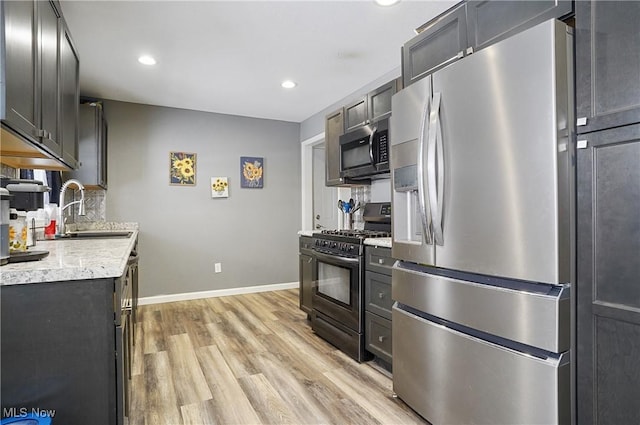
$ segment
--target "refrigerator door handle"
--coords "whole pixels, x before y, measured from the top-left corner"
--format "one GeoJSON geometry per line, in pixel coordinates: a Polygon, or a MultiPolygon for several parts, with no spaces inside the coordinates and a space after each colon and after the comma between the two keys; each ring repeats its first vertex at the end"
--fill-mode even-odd
{"type": "Polygon", "coordinates": [[[443,189],[444,172],[443,167],[444,158],[441,126],[439,116],[441,100],[441,93],[437,92],[433,95],[430,117],[429,120],[429,134],[427,158],[427,165],[429,202],[431,211],[434,239],[436,244],[443,245],[442,217],[443,189]]]}
{"type": "Polygon", "coordinates": [[[425,174],[424,171],[425,129],[427,122],[427,117],[429,112],[430,100],[427,98],[424,105],[420,123],[420,131],[418,143],[417,177],[418,183],[418,198],[421,221],[425,243],[430,246],[433,242],[430,228],[431,226],[432,218],[430,208],[428,208],[426,199],[424,178],[425,174]]]}

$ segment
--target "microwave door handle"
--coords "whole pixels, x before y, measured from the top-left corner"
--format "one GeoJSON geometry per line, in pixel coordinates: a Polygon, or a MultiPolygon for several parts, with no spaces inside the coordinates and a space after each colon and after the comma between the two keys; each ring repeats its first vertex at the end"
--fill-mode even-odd
{"type": "Polygon", "coordinates": [[[441,126],[439,115],[441,102],[441,93],[436,92],[433,96],[432,105],[429,121],[429,129],[427,170],[429,191],[429,200],[432,218],[433,230],[435,243],[443,246],[442,216],[444,165],[443,148],[441,126]]]}
{"type": "Polygon", "coordinates": [[[377,127],[373,127],[371,133],[369,137],[369,153],[370,161],[371,165],[375,167],[375,162],[373,150],[373,144],[375,135],[377,131],[377,127]]]}
{"type": "Polygon", "coordinates": [[[424,105],[420,123],[420,130],[418,143],[417,178],[418,182],[417,186],[419,209],[421,221],[425,243],[430,246],[433,242],[430,228],[431,222],[431,215],[430,210],[427,205],[427,201],[425,193],[424,175],[425,176],[424,170],[425,130],[430,104],[430,99],[427,98],[424,105]]]}

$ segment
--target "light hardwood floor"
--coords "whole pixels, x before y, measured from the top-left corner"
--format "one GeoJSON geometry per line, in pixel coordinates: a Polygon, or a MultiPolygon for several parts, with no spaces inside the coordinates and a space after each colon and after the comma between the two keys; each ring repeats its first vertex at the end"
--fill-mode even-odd
{"type": "Polygon", "coordinates": [[[305,313],[298,309],[298,290],[280,291],[143,306],[139,307],[132,371],[131,402],[129,423],[133,425],[242,424],[420,424],[426,423],[400,400],[392,397],[392,380],[369,363],[359,364],[313,333],[305,313]]]}

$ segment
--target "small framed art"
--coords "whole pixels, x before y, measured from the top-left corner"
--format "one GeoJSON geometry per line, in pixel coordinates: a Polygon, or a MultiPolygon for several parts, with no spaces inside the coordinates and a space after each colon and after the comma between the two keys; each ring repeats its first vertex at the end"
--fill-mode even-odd
{"type": "Polygon", "coordinates": [[[263,188],[264,174],[264,158],[260,157],[240,157],[241,177],[241,188],[263,188]]]}
{"type": "Polygon", "coordinates": [[[194,186],[196,183],[196,153],[176,152],[170,152],[170,163],[169,167],[170,175],[170,185],[187,186],[194,186]]]}

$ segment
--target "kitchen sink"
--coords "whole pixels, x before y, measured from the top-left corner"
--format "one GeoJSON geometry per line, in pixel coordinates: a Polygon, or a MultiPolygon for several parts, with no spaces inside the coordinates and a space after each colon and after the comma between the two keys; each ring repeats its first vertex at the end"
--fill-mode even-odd
{"type": "Polygon", "coordinates": [[[91,239],[114,238],[130,238],[134,231],[120,230],[86,230],[84,231],[75,231],[69,232],[62,236],[56,236],[57,238],[74,239],[91,239]]]}

